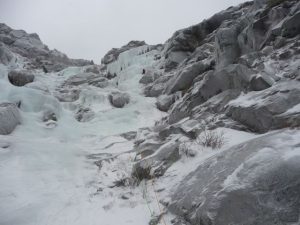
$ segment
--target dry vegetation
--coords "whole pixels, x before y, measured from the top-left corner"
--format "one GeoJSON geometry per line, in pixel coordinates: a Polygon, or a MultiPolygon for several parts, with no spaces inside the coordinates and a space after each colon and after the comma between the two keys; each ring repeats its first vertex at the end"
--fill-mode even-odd
{"type": "Polygon", "coordinates": [[[209,147],[213,149],[220,149],[226,142],[225,136],[223,131],[220,132],[216,131],[209,131],[205,130],[199,135],[196,141],[199,145],[201,145],[205,147],[209,147]]]}

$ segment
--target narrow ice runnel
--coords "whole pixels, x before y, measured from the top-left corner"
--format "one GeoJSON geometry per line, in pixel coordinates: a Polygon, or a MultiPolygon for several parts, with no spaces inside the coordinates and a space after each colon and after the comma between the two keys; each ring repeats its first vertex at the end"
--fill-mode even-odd
{"type": "MultiPolygon", "coordinates": [[[[115,154],[132,150],[133,143],[122,138],[118,134],[153,125],[155,121],[165,115],[155,108],[155,99],[144,97],[139,82],[141,71],[146,67],[154,66],[153,56],[157,53],[153,51],[140,55],[144,47],[140,47],[139,50],[128,51],[120,55],[120,60],[108,66],[109,70],[119,68],[122,64],[122,70],[117,73],[118,86],[111,85],[103,89],[90,86],[83,87],[82,94],[77,104],[85,104],[93,109],[96,114],[94,119],[85,123],[80,123],[75,120],[73,111],[65,105],[55,100],[46,102],[42,99],[54,99],[52,95],[47,95],[41,91],[25,87],[18,88],[11,86],[5,76],[0,80],[1,92],[1,101],[15,101],[20,97],[27,108],[21,112],[23,123],[9,136],[0,136],[0,143],[6,143],[9,147],[0,149],[0,202],[5,203],[0,205],[0,211],[1,225],[72,225],[97,225],[135,224],[139,225],[148,224],[150,216],[149,212],[139,190],[133,189],[129,192],[121,188],[111,189],[107,187],[117,178],[130,169],[130,159],[134,157],[132,153],[125,154],[115,159],[115,163],[105,165],[100,171],[94,164],[93,159],[89,159],[88,155],[115,154]],[[121,109],[115,108],[110,105],[106,98],[110,92],[117,90],[128,93],[130,97],[130,103],[121,109]],[[44,108],[51,107],[59,111],[57,126],[52,129],[47,128],[40,119],[44,108]],[[124,193],[130,195],[130,199],[124,201],[121,197],[124,193]],[[103,149],[103,147],[116,143],[112,148],[103,149]],[[95,98],[89,98],[92,92],[95,98]]],[[[66,79],[82,70],[79,68],[70,68],[60,73],[38,76],[37,80],[45,85],[51,92],[66,79]]]]}

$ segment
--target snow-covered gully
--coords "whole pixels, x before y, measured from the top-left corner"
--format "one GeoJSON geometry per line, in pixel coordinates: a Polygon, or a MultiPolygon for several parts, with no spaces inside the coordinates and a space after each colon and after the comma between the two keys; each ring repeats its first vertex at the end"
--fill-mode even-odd
{"type": "MultiPolygon", "coordinates": [[[[80,98],[74,103],[63,103],[56,100],[53,96],[55,92],[68,78],[79,73],[83,72],[84,68],[69,68],[59,73],[46,74],[38,76],[36,83],[40,86],[46,88],[49,93],[25,87],[14,87],[3,77],[0,82],[1,100],[11,102],[15,99],[21,99],[22,119],[22,126],[17,127],[13,134],[8,136],[0,136],[0,175],[1,179],[0,194],[1,203],[0,208],[1,225],[32,225],[93,224],[97,225],[134,224],[147,224],[150,218],[149,207],[154,210],[147,196],[143,196],[143,188],[126,187],[114,187],[114,182],[130,176],[132,163],[135,154],[131,152],[133,148],[133,142],[124,138],[120,134],[146,127],[151,126],[164,115],[155,107],[155,99],[144,97],[139,82],[143,68],[152,65],[155,52],[146,53],[142,58],[139,53],[143,52],[145,47],[142,47],[120,56],[120,61],[114,63],[110,69],[113,74],[116,67],[124,67],[115,79],[111,80],[109,85],[102,89],[88,85],[82,87],[80,98]],[[112,91],[125,91],[130,97],[130,103],[123,108],[116,108],[111,105],[107,97],[112,91]],[[93,120],[81,124],[75,120],[73,108],[77,105],[81,107],[89,107],[95,114],[93,120]],[[57,122],[45,123],[40,119],[46,110],[52,110],[58,115],[57,122]]],[[[1,67],[3,73],[7,68],[1,67]]]]}
{"type": "Polygon", "coordinates": [[[203,225],[299,225],[300,217],[300,57],[300,2],[296,0],[254,0],[222,11],[196,25],[177,31],[164,44],[148,45],[143,41],[132,41],[120,48],[113,48],[103,57],[100,66],[87,60],[71,59],[57,50],[51,50],[43,44],[37,34],[29,34],[22,30],[15,30],[0,22],[0,225],[203,225]]]}

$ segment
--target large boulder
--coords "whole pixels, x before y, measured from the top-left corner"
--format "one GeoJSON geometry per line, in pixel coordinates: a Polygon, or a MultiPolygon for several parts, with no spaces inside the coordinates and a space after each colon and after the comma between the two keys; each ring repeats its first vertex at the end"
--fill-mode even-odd
{"type": "Polygon", "coordinates": [[[139,83],[147,85],[148,84],[152,83],[157,79],[158,79],[160,75],[156,72],[151,70],[147,70],[140,80],[139,83]]]}
{"type": "Polygon", "coordinates": [[[270,130],[275,129],[283,128],[291,126],[300,126],[299,120],[300,116],[300,111],[292,117],[286,116],[288,115],[283,116],[283,113],[285,113],[290,109],[299,104],[300,100],[300,96],[299,81],[290,81],[277,84],[272,87],[260,92],[250,92],[247,94],[241,96],[228,104],[227,112],[226,114],[233,119],[245,125],[254,131],[262,133],[270,130]]]}
{"type": "Polygon", "coordinates": [[[144,93],[146,97],[157,97],[163,93],[165,89],[166,85],[167,82],[172,78],[173,74],[164,75],[166,74],[164,74],[158,78],[152,83],[146,86],[144,90],[144,93]]]}
{"type": "Polygon", "coordinates": [[[23,70],[19,71],[17,70],[13,70],[8,73],[8,78],[11,84],[15,85],[16,86],[23,86],[34,81],[35,76],[28,71],[23,70]]]}
{"type": "Polygon", "coordinates": [[[260,137],[221,152],[203,162],[192,172],[182,180],[171,197],[171,201],[168,208],[174,214],[186,220],[192,225],[215,225],[240,224],[247,225],[262,224],[266,225],[281,224],[299,224],[300,194],[300,142],[299,138],[300,132],[295,130],[294,131],[286,130],[260,137]]]}
{"type": "Polygon", "coordinates": [[[188,89],[192,84],[194,79],[198,76],[203,73],[210,68],[210,65],[206,64],[202,62],[198,62],[193,64],[186,66],[183,70],[176,74],[173,78],[169,80],[166,86],[166,91],[164,91],[168,94],[172,94],[178,91],[182,91],[188,89]]]}
{"type": "Polygon", "coordinates": [[[130,98],[129,94],[125,93],[117,92],[112,92],[108,97],[110,102],[114,107],[118,108],[122,108],[127,104],[129,103],[130,99],[130,98]]]}
{"type": "Polygon", "coordinates": [[[174,95],[162,95],[160,96],[159,96],[157,100],[156,105],[158,109],[164,112],[167,112],[170,108],[173,103],[174,105],[175,100],[176,100],[174,95]]]}
{"type": "Polygon", "coordinates": [[[263,76],[259,75],[256,75],[252,76],[252,77],[250,81],[250,88],[255,91],[259,91],[264,90],[272,86],[272,81],[263,76]]]}
{"type": "Polygon", "coordinates": [[[1,103],[0,106],[0,135],[5,135],[9,134],[15,129],[17,125],[21,123],[21,117],[17,106],[15,105],[17,104],[9,103],[1,103]]]}
{"type": "Polygon", "coordinates": [[[230,89],[249,90],[249,85],[250,79],[254,72],[250,69],[243,65],[239,64],[231,64],[223,69],[212,72],[212,71],[206,74],[202,81],[200,81],[200,85],[198,88],[198,95],[205,101],[214,96],[226,90],[230,89]]]}
{"type": "Polygon", "coordinates": [[[157,97],[161,95],[165,89],[165,84],[163,83],[154,83],[153,85],[151,84],[145,88],[144,92],[146,97],[157,97]]]}

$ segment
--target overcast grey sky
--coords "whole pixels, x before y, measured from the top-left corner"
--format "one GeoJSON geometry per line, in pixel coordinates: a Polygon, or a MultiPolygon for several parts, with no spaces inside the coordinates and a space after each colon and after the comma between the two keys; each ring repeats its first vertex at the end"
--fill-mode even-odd
{"type": "Polygon", "coordinates": [[[176,30],[198,23],[216,13],[233,5],[236,5],[246,0],[0,0],[0,21],[3,22],[16,29],[23,29],[30,33],[38,33],[43,42],[51,48],[55,48],[74,58],[79,58],[92,59],[98,63],[104,54],[113,47],[119,47],[125,44],[131,40],[144,40],[150,44],[156,44],[165,42],[176,30]]]}

